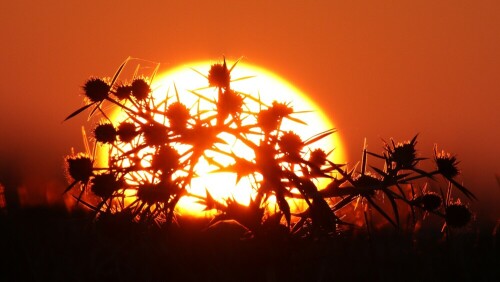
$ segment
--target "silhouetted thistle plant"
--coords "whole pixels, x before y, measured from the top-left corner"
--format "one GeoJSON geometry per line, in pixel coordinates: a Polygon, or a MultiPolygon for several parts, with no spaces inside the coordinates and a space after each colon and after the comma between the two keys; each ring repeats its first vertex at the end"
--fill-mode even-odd
{"type": "Polygon", "coordinates": [[[77,156],[70,156],[66,158],[68,174],[75,181],[83,182],[87,182],[93,174],[93,166],[92,161],[89,157],[84,155],[85,154],[81,154],[77,156]]]}
{"type": "Polygon", "coordinates": [[[120,123],[116,132],[116,133],[118,137],[121,142],[128,143],[132,141],[137,135],[138,133],[135,124],[130,122],[124,122],[120,123]]]}
{"type": "Polygon", "coordinates": [[[470,220],[472,216],[472,214],[468,208],[464,205],[459,202],[448,205],[445,210],[445,216],[446,224],[450,226],[451,227],[462,227],[466,225],[470,220]]]}
{"type": "Polygon", "coordinates": [[[281,130],[283,120],[305,124],[289,104],[277,101],[268,106],[258,98],[232,88],[231,73],[238,61],[228,68],[226,60],[212,65],[207,75],[197,72],[206,78],[208,87],[216,90],[217,98],[207,97],[195,90],[189,91],[199,99],[213,104],[213,110],[201,110],[195,105],[184,105],[175,89],[175,95],[159,102],[153,99],[151,86],[157,66],[152,77],[132,77],[132,83],[117,81],[129,58],[119,68],[112,79],[92,77],[82,86],[87,104],[68,116],[67,120],[94,106],[89,115],[100,112],[104,119],[93,130],[95,146],[107,145],[110,153],[106,167],[98,167],[93,157],[83,154],[66,157],[67,170],[71,183],[65,191],[80,190],[76,201],[95,211],[97,218],[124,213],[127,218],[153,225],[167,225],[175,221],[177,204],[182,196],[192,196],[188,191],[200,160],[204,158],[217,168],[215,172],[234,172],[238,181],[247,176],[256,192],[249,205],[243,205],[230,198],[219,203],[207,190],[206,196],[195,196],[207,209],[219,212],[212,218],[212,224],[222,220],[235,220],[254,235],[267,234],[272,230],[279,230],[299,236],[316,236],[322,234],[337,234],[342,228],[355,228],[360,218],[351,218],[349,212],[361,209],[365,226],[370,229],[373,211],[396,228],[401,228],[401,213],[410,215],[414,222],[422,219],[424,213],[442,217],[447,226],[453,228],[465,226],[473,216],[470,210],[461,202],[450,203],[454,186],[469,199],[476,199],[473,194],[454,179],[459,173],[455,157],[434,148],[435,171],[426,171],[418,167],[425,158],[418,157],[416,135],[410,141],[385,143],[381,154],[369,151],[364,147],[359,171],[344,164],[336,164],[329,160],[332,152],[329,148],[313,148],[316,142],[334,133],[333,128],[304,140],[293,131],[281,130]],[[255,158],[248,159],[225,148],[226,140],[220,137],[224,134],[231,136],[253,151],[255,158]],[[419,191],[414,188],[429,182],[438,183],[435,178],[439,173],[448,183],[446,196],[432,191],[419,191]],[[123,120],[117,121],[109,119],[102,107],[105,102],[119,108],[127,117],[123,120]],[[294,199],[304,200],[307,208],[297,214],[292,211],[289,202],[294,199]],[[383,168],[368,166],[368,155],[383,161],[383,168]],[[213,155],[222,155],[231,159],[232,164],[224,165],[214,160],[213,155]],[[260,110],[254,112],[247,110],[247,103],[257,103],[260,110]],[[97,197],[93,202],[82,198],[83,193],[89,193],[97,197]],[[273,212],[269,207],[272,196],[277,204],[273,212]],[[328,185],[319,186],[318,179],[328,179],[328,185]]]}
{"type": "Polygon", "coordinates": [[[87,81],[83,87],[85,94],[86,97],[92,102],[100,102],[107,98],[109,94],[110,88],[109,84],[102,79],[98,78],[92,78],[87,81]]]}
{"type": "Polygon", "coordinates": [[[413,200],[413,203],[420,206],[422,208],[427,211],[434,211],[438,209],[441,205],[442,204],[442,200],[440,196],[436,193],[432,192],[429,192],[417,197],[413,200]]]}
{"type": "Polygon", "coordinates": [[[103,123],[98,125],[97,125],[94,130],[94,135],[97,142],[105,143],[109,143],[109,144],[113,143],[116,139],[117,135],[117,131],[111,123],[103,123]]]}

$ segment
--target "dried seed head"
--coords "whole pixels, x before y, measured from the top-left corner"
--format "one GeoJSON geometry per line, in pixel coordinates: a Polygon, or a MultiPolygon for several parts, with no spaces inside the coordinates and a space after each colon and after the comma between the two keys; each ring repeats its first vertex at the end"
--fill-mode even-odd
{"type": "Polygon", "coordinates": [[[353,184],[355,184],[355,188],[356,187],[361,189],[365,191],[362,194],[364,193],[369,196],[373,196],[375,193],[375,189],[381,187],[383,183],[380,179],[376,177],[369,174],[364,174],[366,175],[361,175],[357,178],[353,180],[353,184]]]}
{"type": "Polygon", "coordinates": [[[319,167],[323,166],[326,163],[327,159],[327,155],[325,151],[321,149],[318,148],[311,152],[309,159],[309,162],[315,165],[315,166],[319,167]]]}
{"type": "Polygon", "coordinates": [[[388,152],[388,156],[390,161],[396,163],[397,167],[405,169],[412,168],[415,166],[418,161],[416,157],[415,143],[409,142],[405,143],[400,143],[396,145],[392,148],[388,145],[386,145],[386,151],[388,152]]]}
{"type": "Polygon", "coordinates": [[[457,160],[455,156],[451,156],[450,154],[443,151],[441,153],[437,153],[437,152],[435,148],[435,158],[434,158],[437,168],[438,172],[442,175],[447,178],[453,178],[459,174],[460,172],[457,167],[458,163],[459,163],[457,160]]]}
{"type": "Polygon", "coordinates": [[[279,121],[275,114],[269,109],[264,109],[259,112],[257,116],[257,122],[258,124],[264,132],[270,132],[277,129],[279,125],[279,121]]]}
{"type": "Polygon", "coordinates": [[[91,190],[95,195],[104,199],[111,197],[113,193],[121,188],[123,181],[117,180],[114,174],[108,173],[103,174],[95,175],[91,182],[91,190]]]}
{"type": "Polygon", "coordinates": [[[190,117],[189,109],[183,104],[179,102],[173,102],[168,108],[166,112],[166,116],[169,121],[170,126],[172,130],[182,130],[186,128],[187,127],[187,123],[191,116],[190,117]]]}
{"type": "Polygon", "coordinates": [[[213,64],[210,69],[208,74],[208,78],[209,86],[211,86],[228,89],[230,84],[230,72],[226,65],[225,58],[223,64],[213,64]]]}
{"type": "Polygon", "coordinates": [[[143,126],[142,128],[144,135],[146,145],[151,146],[159,146],[167,143],[168,141],[167,128],[163,125],[156,123],[151,123],[143,126]]]}
{"type": "Polygon", "coordinates": [[[104,143],[112,143],[116,140],[117,132],[113,125],[109,123],[103,123],[98,125],[97,125],[95,129],[94,130],[94,136],[96,140],[96,141],[104,143]]]}
{"type": "Polygon", "coordinates": [[[180,168],[180,162],[179,164],[180,157],[179,153],[173,148],[167,145],[168,146],[163,146],[159,149],[158,153],[153,156],[152,164],[152,168],[156,170],[160,170],[164,173],[171,173],[180,168]]]}
{"type": "Polygon", "coordinates": [[[120,100],[126,99],[130,97],[132,93],[132,86],[128,85],[121,85],[117,87],[115,92],[115,96],[120,100]]]}
{"type": "Polygon", "coordinates": [[[93,174],[93,168],[91,159],[87,156],[83,155],[79,155],[77,156],[67,157],[66,159],[67,167],[67,171],[70,176],[76,181],[87,182],[93,174]]]}
{"type": "Polygon", "coordinates": [[[147,98],[151,92],[151,89],[148,83],[142,78],[138,78],[133,81],[131,86],[132,94],[137,100],[143,100],[147,98]]]}
{"type": "Polygon", "coordinates": [[[90,78],[85,84],[83,87],[84,93],[85,91],[85,96],[92,102],[98,102],[102,101],[107,98],[110,90],[110,88],[109,84],[104,81],[103,79],[99,78],[90,78]]]}
{"type": "Polygon", "coordinates": [[[302,149],[304,145],[300,137],[295,133],[291,131],[289,131],[284,133],[281,137],[278,142],[278,144],[282,152],[286,155],[293,157],[300,157],[300,154],[302,149]]]}
{"type": "Polygon", "coordinates": [[[288,116],[293,113],[293,108],[284,103],[278,103],[277,101],[273,101],[272,106],[267,109],[260,111],[257,116],[257,122],[264,132],[270,132],[277,129],[280,123],[283,118],[288,116]]]}
{"type": "Polygon", "coordinates": [[[217,102],[217,109],[218,113],[224,117],[225,119],[228,115],[237,116],[241,113],[243,105],[243,97],[236,92],[227,88],[224,92],[220,91],[219,99],[217,102]]]}
{"type": "Polygon", "coordinates": [[[281,119],[288,116],[293,113],[293,108],[288,106],[286,103],[280,103],[276,101],[273,101],[272,106],[270,109],[277,118],[281,119]]]}
{"type": "Polygon", "coordinates": [[[472,214],[468,208],[464,205],[459,203],[455,203],[450,205],[446,208],[445,215],[446,224],[451,227],[455,227],[457,228],[465,226],[471,219],[472,215],[472,214]]]}
{"type": "Polygon", "coordinates": [[[131,141],[137,136],[138,132],[136,131],[136,127],[134,123],[128,122],[122,122],[118,127],[117,134],[120,140],[120,141],[125,142],[127,143],[131,141]]]}
{"type": "Polygon", "coordinates": [[[422,207],[424,209],[428,211],[433,211],[437,209],[441,206],[442,200],[440,196],[436,193],[430,192],[431,193],[427,193],[422,196],[418,198],[418,201],[422,207]]]}

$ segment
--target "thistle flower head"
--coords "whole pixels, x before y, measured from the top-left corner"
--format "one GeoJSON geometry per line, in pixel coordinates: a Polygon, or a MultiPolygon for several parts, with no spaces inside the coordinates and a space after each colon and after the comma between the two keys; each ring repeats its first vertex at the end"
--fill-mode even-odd
{"type": "Polygon", "coordinates": [[[288,116],[294,112],[292,107],[288,106],[287,103],[280,103],[274,100],[270,109],[276,117],[280,119],[288,116]]]}
{"type": "Polygon", "coordinates": [[[190,117],[189,109],[183,104],[179,102],[173,102],[168,108],[166,112],[166,116],[169,121],[170,126],[172,130],[181,130],[186,128],[188,120],[189,120],[191,116],[190,117]]]}
{"type": "Polygon", "coordinates": [[[208,78],[209,86],[211,86],[228,89],[230,84],[230,72],[227,66],[225,59],[224,60],[223,64],[213,64],[210,69],[208,74],[208,78]]]}
{"type": "Polygon", "coordinates": [[[180,165],[179,161],[180,157],[179,153],[173,148],[167,145],[161,147],[158,152],[158,153],[153,156],[152,165],[151,163],[152,168],[156,170],[160,170],[164,173],[171,173],[176,170],[179,169],[180,165]]]}
{"type": "Polygon", "coordinates": [[[388,143],[385,147],[386,152],[387,150],[388,157],[391,162],[395,163],[397,167],[405,169],[412,168],[417,164],[418,160],[416,157],[416,151],[415,147],[416,143],[416,138],[412,139],[414,140],[403,143],[393,144],[392,148],[388,143]]]}
{"type": "Polygon", "coordinates": [[[137,136],[138,132],[136,131],[136,127],[134,123],[128,122],[123,122],[118,126],[117,135],[119,137],[120,141],[125,142],[127,143],[131,141],[137,136]]]}
{"type": "Polygon", "coordinates": [[[468,208],[464,205],[460,203],[455,203],[448,206],[445,211],[445,219],[446,223],[448,226],[457,228],[465,226],[471,219],[472,218],[472,214],[468,208]]]}
{"type": "Polygon", "coordinates": [[[441,198],[438,194],[433,192],[428,192],[414,200],[416,201],[415,202],[419,204],[423,209],[429,211],[433,211],[437,209],[441,206],[442,202],[441,198]]]}
{"type": "Polygon", "coordinates": [[[144,135],[146,145],[151,146],[159,146],[167,143],[168,141],[167,129],[164,125],[156,123],[151,123],[144,125],[142,128],[144,135]]]}
{"type": "Polygon", "coordinates": [[[230,89],[227,89],[219,94],[219,99],[217,102],[217,110],[222,116],[227,117],[227,115],[231,115],[235,116],[242,112],[241,111],[243,106],[243,97],[236,92],[230,89]]]}
{"type": "Polygon", "coordinates": [[[87,182],[93,174],[93,167],[92,160],[87,156],[81,154],[77,156],[71,156],[66,158],[67,169],[68,175],[76,181],[87,182]]]}
{"type": "Polygon", "coordinates": [[[318,167],[320,167],[324,165],[326,163],[327,159],[327,155],[325,151],[319,148],[312,151],[309,158],[309,162],[313,164],[318,167]]]}
{"type": "Polygon", "coordinates": [[[115,91],[115,95],[119,100],[123,100],[128,98],[131,96],[132,92],[132,87],[133,86],[129,85],[122,84],[117,87],[115,91]]]}
{"type": "Polygon", "coordinates": [[[451,156],[450,154],[443,151],[441,153],[437,153],[437,148],[435,148],[434,153],[435,157],[434,158],[437,168],[438,172],[442,175],[447,178],[453,178],[459,174],[460,172],[457,166],[459,162],[457,160],[455,156],[451,156]]]}
{"type": "Polygon", "coordinates": [[[117,180],[114,174],[110,173],[106,173],[95,175],[91,181],[91,190],[95,195],[105,199],[109,198],[114,192],[118,190],[122,187],[123,181],[117,180]]]}
{"type": "Polygon", "coordinates": [[[288,116],[293,113],[293,108],[289,107],[286,103],[278,103],[277,101],[273,101],[272,106],[267,109],[262,110],[258,113],[257,118],[257,122],[258,124],[264,132],[270,132],[274,130],[278,129],[280,123],[283,118],[288,116]]]}
{"type": "Polygon", "coordinates": [[[93,77],[88,80],[87,81],[83,87],[84,93],[85,91],[85,96],[92,102],[98,102],[102,101],[108,97],[110,89],[110,85],[102,79],[100,78],[95,78],[93,77]]]}
{"type": "Polygon", "coordinates": [[[304,145],[299,135],[298,135],[292,131],[289,131],[284,133],[281,137],[278,142],[278,144],[282,152],[286,155],[293,157],[299,157],[302,149],[304,145]]]}
{"type": "Polygon", "coordinates": [[[142,78],[136,78],[138,79],[134,79],[131,85],[132,95],[133,96],[138,100],[143,100],[147,98],[150,94],[152,90],[151,89],[148,83],[142,78]]]}
{"type": "Polygon", "coordinates": [[[98,125],[97,125],[94,130],[94,136],[96,140],[97,141],[103,143],[112,143],[116,140],[117,132],[113,125],[110,123],[102,123],[98,125]]]}
{"type": "Polygon", "coordinates": [[[259,112],[257,116],[257,123],[264,132],[270,132],[274,130],[278,129],[279,124],[279,120],[273,112],[269,109],[264,109],[259,112]]]}

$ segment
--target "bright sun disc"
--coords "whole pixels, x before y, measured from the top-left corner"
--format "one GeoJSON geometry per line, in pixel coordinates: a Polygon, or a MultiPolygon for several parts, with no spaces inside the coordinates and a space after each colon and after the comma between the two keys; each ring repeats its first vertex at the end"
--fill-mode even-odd
{"type": "MultiPolygon", "coordinates": [[[[273,101],[288,103],[296,111],[292,116],[303,121],[308,125],[302,124],[285,119],[281,126],[281,130],[286,131],[292,130],[305,140],[321,132],[334,128],[330,120],[315,103],[299,90],[275,74],[261,68],[239,62],[231,72],[231,89],[243,93],[248,94],[260,100],[266,105],[271,105],[273,101]]],[[[177,211],[182,215],[207,216],[213,215],[214,211],[205,211],[205,205],[198,203],[199,199],[206,197],[206,190],[210,193],[216,201],[222,202],[226,199],[231,198],[242,204],[247,205],[255,194],[255,188],[250,177],[244,177],[237,182],[237,174],[230,172],[220,172],[212,173],[218,168],[202,157],[195,168],[196,175],[187,189],[194,197],[183,196],[177,204],[177,211]]],[[[180,101],[189,108],[193,106],[202,111],[212,111],[215,107],[213,103],[203,100],[188,90],[199,89],[195,91],[212,100],[217,99],[218,91],[214,88],[203,88],[208,86],[207,78],[200,74],[208,74],[211,64],[210,62],[196,62],[181,66],[156,76],[152,84],[154,101],[160,103],[168,97],[168,104],[177,100],[176,91],[180,101]]],[[[310,145],[310,149],[320,148],[327,152],[334,150],[329,159],[335,163],[342,163],[344,159],[342,144],[337,132],[310,145]]],[[[227,146],[223,149],[227,152],[237,152],[240,157],[250,160],[255,157],[253,151],[247,148],[239,141],[229,136],[218,136],[226,141],[227,146]]],[[[289,200],[292,213],[302,210],[304,205],[303,200],[289,200]]],[[[259,103],[250,101],[246,96],[245,101],[246,111],[259,112],[259,103]]],[[[211,158],[221,164],[229,165],[233,162],[231,158],[213,154],[211,158]]],[[[111,117],[114,122],[119,122],[126,119],[127,115],[122,110],[116,110],[111,117]]],[[[101,159],[107,159],[107,153],[101,153],[101,159]]],[[[320,188],[325,185],[318,185],[320,188]]]]}

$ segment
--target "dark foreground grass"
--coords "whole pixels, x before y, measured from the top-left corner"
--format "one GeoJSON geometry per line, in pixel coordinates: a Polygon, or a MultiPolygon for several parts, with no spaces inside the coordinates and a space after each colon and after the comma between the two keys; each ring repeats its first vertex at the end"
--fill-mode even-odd
{"type": "Polygon", "coordinates": [[[146,229],[136,224],[115,222],[92,223],[85,212],[66,212],[64,208],[52,207],[24,208],[9,215],[5,214],[0,215],[1,281],[327,281],[497,281],[500,276],[499,248],[490,229],[473,232],[458,232],[449,241],[441,240],[439,232],[435,230],[409,235],[391,230],[375,232],[370,239],[364,234],[345,233],[333,238],[299,239],[278,232],[264,238],[240,239],[241,231],[236,225],[222,223],[209,230],[201,230],[202,222],[184,221],[178,222],[182,227],[168,230],[146,229]]]}

